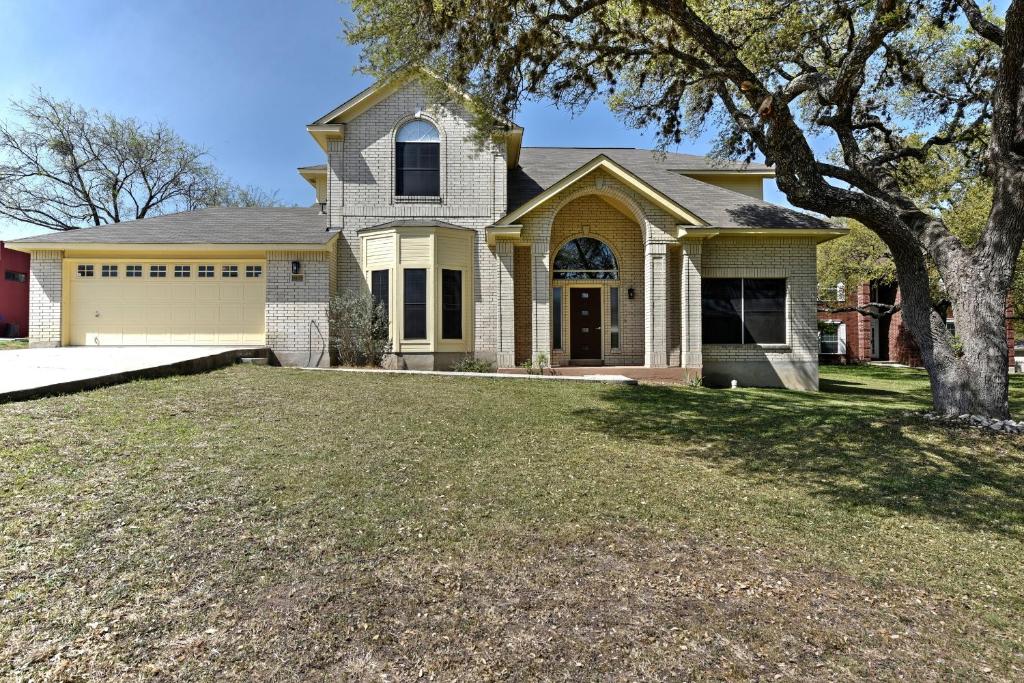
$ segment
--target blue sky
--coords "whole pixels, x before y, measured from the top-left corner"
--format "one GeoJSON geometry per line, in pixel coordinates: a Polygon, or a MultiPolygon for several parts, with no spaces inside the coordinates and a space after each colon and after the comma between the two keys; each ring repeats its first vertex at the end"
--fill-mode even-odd
{"type": "MultiPolygon", "coordinates": [[[[276,191],[285,203],[311,204],[311,188],[294,172],[297,166],[323,162],[323,154],[304,130],[305,125],[366,86],[370,79],[355,73],[359,53],[341,37],[341,19],[348,6],[335,0],[179,0],[172,2],[96,0],[0,0],[0,116],[10,117],[9,100],[27,97],[34,87],[85,106],[147,121],[165,121],[187,140],[209,149],[216,164],[234,181],[276,191]]],[[[528,105],[516,120],[526,128],[526,145],[653,146],[652,133],[627,129],[599,103],[575,118],[543,102],[528,105]]],[[[0,240],[38,233],[39,228],[0,223],[0,240]]],[[[686,141],[679,150],[702,154],[710,149],[710,140],[686,141]]],[[[765,189],[768,200],[785,202],[769,181],[765,189]]]]}
{"type": "MultiPolygon", "coordinates": [[[[10,117],[9,101],[28,96],[34,87],[90,107],[146,121],[165,121],[186,139],[209,149],[217,165],[235,181],[277,191],[285,203],[311,204],[311,188],[294,172],[297,166],[323,162],[323,155],[303,127],[370,83],[367,77],[354,73],[359,53],[341,38],[341,19],[348,6],[335,0],[291,0],[285,3],[271,0],[178,0],[174,2],[135,2],[108,0],[0,0],[0,116],[10,117]]],[[[575,118],[542,102],[529,105],[517,119],[526,128],[525,145],[653,146],[653,136],[625,128],[600,104],[575,118]]],[[[39,228],[0,223],[0,240],[40,233],[39,228]]],[[[708,142],[685,143],[681,149],[702,154],[710,148],[708,142]]]]}

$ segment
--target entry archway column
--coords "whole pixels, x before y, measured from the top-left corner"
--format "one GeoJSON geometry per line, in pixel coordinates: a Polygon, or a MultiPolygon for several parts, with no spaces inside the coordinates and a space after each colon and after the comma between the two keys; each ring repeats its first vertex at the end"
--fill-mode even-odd
{"type": "Polygon", "coordinates": [[[531,360],[536,364],[539,356],[543,355],[546,363],[551,363],[550,304],[550,258],[548,241],[534,241],[531,250],[532,272],[532,342],[531,360]]]}
{"type": "Polygon", "coordinates": [[[498,368],[507,368],[514,367],[515,332],[514,307],[514,244],[512,240],[506,239],[498,239],[495,245],[497,275],[496,279],[497,297],[497,341],[496,360],[498,368]]]}
{"type": "Polygon", "coordinates": [[[681,243],[681,268],[680,279],[681,325],[681,367],[701,369],[702,365],[702,321],[701,316],[702,284],[701,267],[703,239],[683,239],[681,243]]]}
{"type": "Polygon", "coordinates": [[[668,367],[668,328],[667,243],[648,241],[645,247],[644,292],[645,315],[644,336],[645,367],[668,367]]]}

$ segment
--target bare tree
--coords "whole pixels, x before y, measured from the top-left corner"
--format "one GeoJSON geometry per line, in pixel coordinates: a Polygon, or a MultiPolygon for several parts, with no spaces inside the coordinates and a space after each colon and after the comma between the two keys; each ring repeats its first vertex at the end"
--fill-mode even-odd
{"type": "Polygon", "coordinates": [[[210,163],[207,151],[185,141],[165,124],[146,125],[135,120],[97,112],[37,91],[31,99],[12,102],[12,111],[22,120],[18,123],[0,121],[0,215],[15,221],[54,230],[68,230],[144,218],[151,215],[218,205],[277,205],[276,197],[256,188],[241,188],[226,180],[210,163]]]}

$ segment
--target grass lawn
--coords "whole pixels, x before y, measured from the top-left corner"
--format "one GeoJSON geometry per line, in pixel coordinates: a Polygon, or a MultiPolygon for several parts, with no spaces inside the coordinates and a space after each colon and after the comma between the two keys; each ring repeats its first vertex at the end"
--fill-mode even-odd
{"type": "MultiPolygon", "coordinates": [[[[924,373],[880,368],[823,368],[822,393],[499,381],[474,378],[361,375],[240,366],[203,375],[146,381],[76,395],[0,405],[0,679],[327,680],[640,679],[1023,679],[1024,661],[1024,438],[934,427],[910,413],[927,406],[924,373]]],[[[1024,381],[1012,378],[1016,415],[1024,414],[1024,381]]]]}
{"type": "Polygon", "coordinates": [[[0,339],[0,351],[6,350],[23,349],[28,348],[28,341],[23,339],[0,339]]]}

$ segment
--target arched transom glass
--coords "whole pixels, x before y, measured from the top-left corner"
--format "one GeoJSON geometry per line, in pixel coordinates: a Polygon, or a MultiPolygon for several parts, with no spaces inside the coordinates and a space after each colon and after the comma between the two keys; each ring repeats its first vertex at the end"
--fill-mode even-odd
{"type": "Polygon", "coordinates": [[[589,237],[579,237],[568,242],[561,248],[555,258],[553,270],[554,279],[565,280],[593,279],[612,280],[618,279],[617,263],[611,249],[603,242],[597,239],[589,237]]]}
{"type": "Polygon", "coordinates": [[[408,122],[401,127],[397,133],[396,141],[402,143],[439,143],[439,134],[436,128],[430,123],[423,120],[417,119],[408,122]]]}

